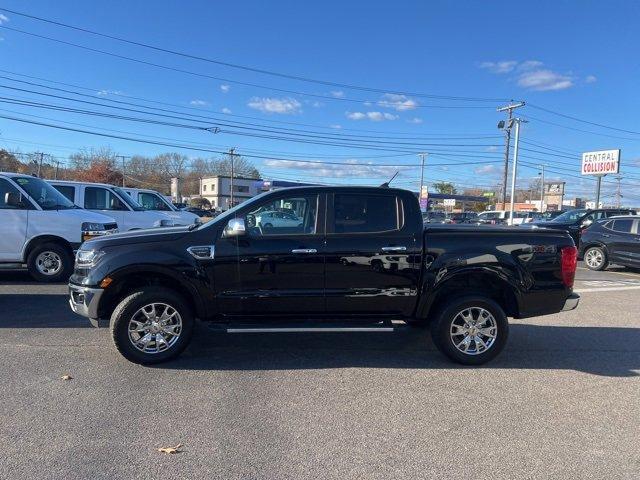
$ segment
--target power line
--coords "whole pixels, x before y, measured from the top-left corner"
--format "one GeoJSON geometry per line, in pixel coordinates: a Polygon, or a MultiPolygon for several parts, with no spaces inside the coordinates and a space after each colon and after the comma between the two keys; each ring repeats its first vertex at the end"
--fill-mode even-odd
{"type": "Polygon", "coordinates": [[[616,127],[612,127],[607,125],[578,118],[573,116],[558,112],[532,104],[529,104],[530,107],[555,115],[565,118],[573,120],[579,122],[603,128],[621,132],[633,134],[640,135],[640,132],[636,131],[621,129],[616,127]]]}

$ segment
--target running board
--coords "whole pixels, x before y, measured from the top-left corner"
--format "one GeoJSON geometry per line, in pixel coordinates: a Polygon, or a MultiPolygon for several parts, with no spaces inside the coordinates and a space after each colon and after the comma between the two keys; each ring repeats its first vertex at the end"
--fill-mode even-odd
{"type": "Polygon", "coordinates": [[[367,323],[359,325],[357,324],[338,324],[334,323],[324,324],[315,321],[314,324],[305,326],[304,324],[272,325],[236,325],[226,328],[226,333],[331,333],[354,332],[394,332],[394,325],[390,322],[381,322],[373,324],[367,323]]]}

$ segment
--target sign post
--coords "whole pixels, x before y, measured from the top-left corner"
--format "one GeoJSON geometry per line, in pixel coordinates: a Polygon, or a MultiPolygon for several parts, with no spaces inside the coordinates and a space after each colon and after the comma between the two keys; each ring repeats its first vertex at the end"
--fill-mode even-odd
{"type": "Polygon", "coordinates": [[[419,201],[421,210],[426,212],[428,209],[428,186],[424,185],[421,188],[419,201]]]}
{"type": "Polygon", "coordinates": [[[619,173],[620,159],[620,149],[602,151],[586,152],[582,154],[582,175],[586,175],[597,176],[596,199],[595,206],[599,209],[602,177],[611,173],[615,174],[619,173]]]}

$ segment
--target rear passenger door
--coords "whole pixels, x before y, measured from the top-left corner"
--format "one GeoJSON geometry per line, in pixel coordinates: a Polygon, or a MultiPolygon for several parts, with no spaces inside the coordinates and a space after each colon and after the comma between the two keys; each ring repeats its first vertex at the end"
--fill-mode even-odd
{"type": "Polygon", "coordinates": [[[610,260],[614,263],[618,263],[629,266],[640,266],[640,235],[638,235],[638,219],[620,218],[609,222],[608,226],[610,238],[607,243],[608,247],[610,260]]]}
{"type": "MultiPolygon", "coordinates": [[[[326,247],[326,279],[325,292],[327,313],[339,315],[364,314],[368,315],[383,314],[411,315],[415,306],[419,267],[420,241],[416,240],[416,228],[404,219],[409,205],[405,205],[400,197],[392,192],[360,193],[336,192],[328,195],[326,247]]],[[[416,210],[412,215],[420,215],[416,210]]]]}

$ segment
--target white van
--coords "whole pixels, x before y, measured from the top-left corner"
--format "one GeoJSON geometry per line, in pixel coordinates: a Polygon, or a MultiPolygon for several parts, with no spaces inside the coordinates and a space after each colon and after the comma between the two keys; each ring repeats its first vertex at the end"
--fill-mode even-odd
{"type": "Polygon", "coordinates": [[[72,274],[74,262],[74,252],[82,242],[96,236],[118,232],[117,224],[113,218],[79,208],[46,182],[30,175],[0,172],[0,266],[6,268],[22,268],[25,263],[33,278],[39,281],[64,281],[72,274]]]}
{"type": "Polygon", "coordinates": [[[477,222],[484,224],[497,224],[518,225],[524,223],[528,212],[520,212],[514,211],[514,217],[512,222],[510,218],[510,210],[495,210],[493,211],[486,211],[482,212],[477,215],[477,222]]]}
{"type": "Polygon", "coordinates": [[[121,232],[132,230],[168,226],[173,226],[173,220],[163,213],[146,210],[119,187],[107,184],[78,182],[74,181],[48,180],[50,184],[69,200],[81,207],[92,211],[107,214],[115,219],[121,232]]]}
{"type": "Polygon", "coordinates": [[[146,210],[158,211],[162,212],[173,220],[175,225],[189,225],[200,221],[200,217],[190,212],[180,210],[171,203],[161,194],[155,190],[123,187],[122,190],[126,192],[146,210]]]}

